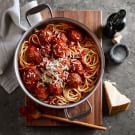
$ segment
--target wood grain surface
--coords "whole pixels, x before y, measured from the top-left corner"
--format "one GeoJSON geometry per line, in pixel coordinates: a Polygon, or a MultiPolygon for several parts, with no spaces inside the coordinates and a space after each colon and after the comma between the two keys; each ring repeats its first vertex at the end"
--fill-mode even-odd
{"type": "MultiPolygon", "coordinates": [[[[101,28],[102,16],[102,12],[97,10],[90,10],[86,11],[53,11],[53,16],[56,17],[66,17],[74,19],[86,25],[90,30],[96,34],[99,39],[100,43],[101,41],[101,28]]],[[[89,99],[90,102],[92,106],[92,112],[87,116],[83,118],[78,120],[79,121],[83,123],[88,123],[97,125],[101,125],[103,124],[102,119],[102,82],[101,82],[97,89],[89,99]]],[[[65,123],[49,119],[45,118],[43,118],[35,120],[30,123],[26,123],[27,126],[63,126],[70,125],[72,124],[66,123],[65,123]]],[[[64,111],[62,110],[53,109],[45,108],[45,113],[51,115],[62,117],[64,117],[64,111]]],[[[84,104],[77,106],[77,107],[74,112],[74,113],[78,113],[81,109],[81,111],[87,109],[88,106],[85,104],[84,104]]],[[[47,12],[42,12],[43,18],[48,18],[49,16],[47,12]]],[[[28,101],[28,99],[26,97],[27,101],[26,104],[28,101]]]]}

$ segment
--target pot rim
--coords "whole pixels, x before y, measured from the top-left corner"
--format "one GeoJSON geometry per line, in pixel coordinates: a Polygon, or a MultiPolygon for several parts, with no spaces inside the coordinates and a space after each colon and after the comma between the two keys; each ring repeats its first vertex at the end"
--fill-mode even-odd
{"type": "Polygon", "coordinates": [[[101,78],[103,77],[105,61],[104,60],[104,55],[103,50],[100,44],[98,39],[95,34],[91,32],[87,26],[77,21],[70,18],[62,17],[52,17],[54,18],[49,18],[45,20],[43,20],[37,24],[33,26],[27,31],[24,34],[19,42],[17,47],[15,51],[14,60],[14,68],[16,77],[19,84],[22,89],[28,97],[37,103],[43,106],[56,109],[62,109],[74,107],[82,103],[83,102],[85,102],[95,91],[99,85],[100,83],[101,78]],[[75,25],[80,28],[87,32],[94,40],[99,50],[101,62],[100,73],[99,77],[96,84],[95,83],[95,87],[91,90],[87,96],[80,100],[74,103],[63,105],[54,105],[48,104],[44,102],[41,101],[35,97],[29,92],[28,91],[23,84],[22,80],[20,76],[19,68],[18,59],[19,50],[22,44],[22,43],[25,39],[35,28],[40,27],[43,25],[51,23],[52,22],[64,22],[73,23],[71,24],[75,25]]]}

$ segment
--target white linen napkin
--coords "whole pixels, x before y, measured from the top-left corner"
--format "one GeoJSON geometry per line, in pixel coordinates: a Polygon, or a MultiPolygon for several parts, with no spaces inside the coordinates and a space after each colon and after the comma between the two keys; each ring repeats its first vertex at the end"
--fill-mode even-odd
{"type": "MultiPolygon", "coordinates": [[[[2,17],[0,18],[1,22],[0,29],[0,84],[9,94],[15,90],[17,88],[18,84],[17,80],[16,79],[13,67],[13,57],[15,49],[22,35],[28,28],[28,24],[26,23],[25,16],[25,12],[29,9],[37,5],[37,1],[35,0],[28,3],[21,8],[20,9],[20,5],[19,0],[12,0],[13,5],[12,6],[7,8],[3,13],[2,17]]],[[[39,12],[38,14],[34,15],[30,18],[29,18],[31,23],[34,24],[38,23],[37,22],[41,21],[42,18],[39,12]]],[[[2,7],[2,4],[1,5],[2,7]]]]}

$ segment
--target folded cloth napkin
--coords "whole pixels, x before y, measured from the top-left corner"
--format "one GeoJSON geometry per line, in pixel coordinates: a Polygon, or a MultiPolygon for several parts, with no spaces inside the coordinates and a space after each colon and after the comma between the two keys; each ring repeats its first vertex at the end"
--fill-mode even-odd
{"type": "MultiPolygon", "coordinates": [[[[20,9],[20,5],[19,0],[13,0],[12,3],[13,5],[5,10],[3,13],[2,17],[0,18],[1,22],[0,25],[0,84],[9,94],[15,90],[17,88],[18,84],[18,83],[15,76],[13,66],[13,57],[15,49],[23,33],[27,30],[28,30],[28,24],[26,23],[25,16],[25,12],[29,9],[37,5],[37,1],[34,0],[34,1],[29,2],[21,8],[20,9]]],[[[41,21],[42,18],[39,12],[38,14],[31,16],[30,21],[32,24],[32,25],[37,23],[37,22],[41,21]]],[[[2,4],[1,5],[2,7],[2,4]]]]}

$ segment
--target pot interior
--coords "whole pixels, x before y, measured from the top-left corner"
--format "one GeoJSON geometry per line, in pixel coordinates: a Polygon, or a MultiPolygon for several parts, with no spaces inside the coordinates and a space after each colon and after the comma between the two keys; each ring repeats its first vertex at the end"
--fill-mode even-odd
{"type": "Polygon", "coordinates": [[[15,53],[14,62],[15,71],[17,79],[19,83],[19,84],[28,97],[35,101],[37,103],[46,107],[58,109],[61,109],[68,108],[76,106],[85,101],[89,98],[96,89],[99,84],[101,79],[103,75],[104,63],[104,57],[102,49],[100,44],[97,38],[89,29],[90,28],[88,28],[84,25],[79,22],[68,18],[62,17],[54,17],[56,18],[52,18],[45,20],[44,20],[36,25],[30,28],[24,35],[18,45],[15,53]],[[43,27],[47,25],[47,24],[54,23],[61,23],[59,22],[64,23],[71,23],[71,24],[76,26],[82,31],[83,31],[89,35],[94,41],[95,42],[98,49],[98,53],[100,58],[101,63],[99,76],[97,81],[94,87],[88,94],[88,95],[79,101],[77,102],[64,105],[53,105],[45,103],[41,101],[32,95],[25,87],[21,79],[19,71],[18,57],[21,46],[24,40],[26,40],[33,31],[33,30],[42,28],[43,27]]]}

